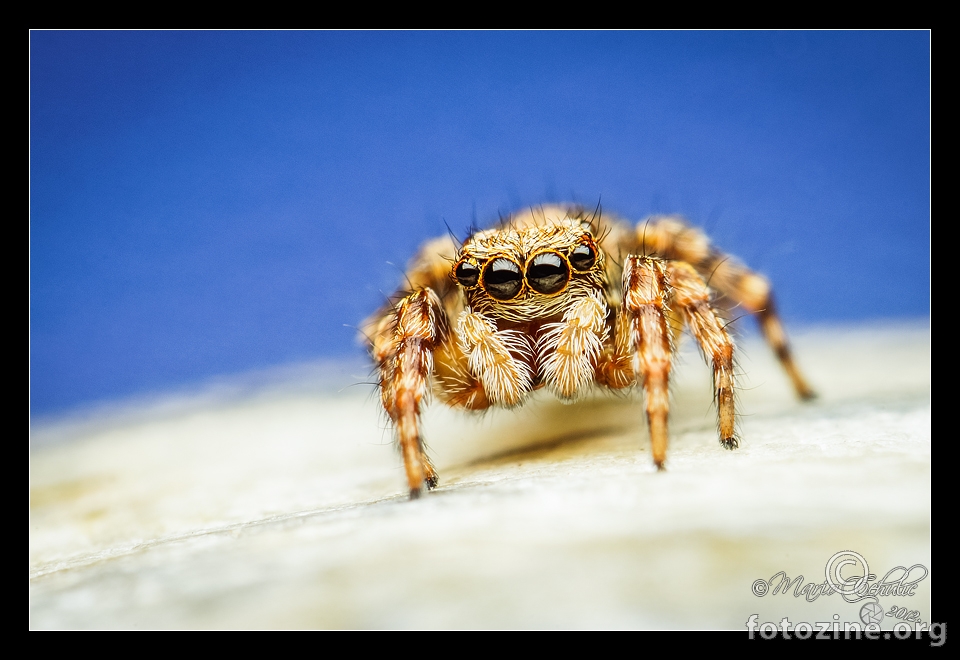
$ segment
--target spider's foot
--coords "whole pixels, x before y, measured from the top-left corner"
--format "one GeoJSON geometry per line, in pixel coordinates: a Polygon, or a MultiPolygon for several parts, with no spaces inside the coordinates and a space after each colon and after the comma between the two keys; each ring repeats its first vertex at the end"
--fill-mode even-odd
{"type": "Polygon", "coordinates": [[[655,461],[655,464],[658,472],[662,472],[666,471],[665,462],[666,461],[661,460],[659,461],[655,461]]]}
{"type": "Polygon", "coordinates": [[[814,400],[818,398],[818,393],[811,389],[806,389],[799,392],[798,395],[802,401],[808,402],[814,400]]]}
{"type": "Polygon", "coordinates": [[[419,499],[421,495],[421,488],[410,488],[409,500],[414,500],[419,499]]]}
{"type": "Polygon", "coordinates": [[[739,448],[739,441],[735,436],[730,438],[722,438],[719,443],[726,449],[731,450],[739,448]]]}
{"type": "Polygon", "coordinates": [[[434,489],[437,485],[439,481],[439,478],[437,474],[432,474],[434,475],[429,476],[425,481],[428,490],[434,489]]]}

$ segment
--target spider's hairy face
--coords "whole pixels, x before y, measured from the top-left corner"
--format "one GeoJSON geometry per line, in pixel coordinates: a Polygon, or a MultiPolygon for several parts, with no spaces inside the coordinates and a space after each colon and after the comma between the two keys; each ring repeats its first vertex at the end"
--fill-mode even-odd
{"type": "Polygon", "coordinates": [[[571,301],[605,289],[604,256],[588,223],[578,219],[566,219],[539,224],[515,225],[476,233],[462,245],[450,275],[462,289],[472,310],[494,318],[518,322],[549,318],[562,313],[571,301]]]}

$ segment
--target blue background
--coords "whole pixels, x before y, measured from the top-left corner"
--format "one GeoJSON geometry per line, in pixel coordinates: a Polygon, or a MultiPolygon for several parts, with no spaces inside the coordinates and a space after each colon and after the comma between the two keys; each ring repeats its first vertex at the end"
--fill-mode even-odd
{"type": "Polygon", "coordinates": [[[156,391],[218,375],[324,357],[360,354],[354,327],[401,282],[400,269],[424,239],[446,232],[444,220],[458,233],[530,204],[573,200],[639,219],[652,212],[681,213],[707,229],[717,244],[771,277],[788,324],[929,316],[930,40],[928,32],[151,32],[35,31],[31,33],[30,346],[32,415],[48,415],[96,401],[156,391]]]}

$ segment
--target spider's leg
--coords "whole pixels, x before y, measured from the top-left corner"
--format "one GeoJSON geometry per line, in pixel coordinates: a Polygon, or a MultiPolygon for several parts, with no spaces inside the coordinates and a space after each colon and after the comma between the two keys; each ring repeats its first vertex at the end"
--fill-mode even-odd
{"type": "Polygon", "coordinates": [[[740,445],[735,433],[735,408],[734,393],[733,342],[709,302],[709,291],[703,280],[689,263],[675,261],[667,263],[667,270],[672,308],[677,311],[698,342],[704,356],[712,362],[718,414],[718,428],[721,445],[732,450],[740,445]]]}
{"type": "Polygon", "coordinates": [[[773,350],[801,399],[808,400],[817,396],[795,363],[785,331],[776,310],[770,284],[767,279],[715,248],[704,233],[674,217],[667,216],[641,221],[636,227],[636,240],[640,243],[642,253],[658,255],[667,259],[686,262],[694,267],[711,288],[723,295],[733,305],[741,305],[756,317],[766,340],[773,350]]]}
{"type": "Polygon", "coordinates": [[[450,265],[457,254],[457,245],[451,237],[445,236],[426,243],[411,263],[405,274],[408,291],[394,294],[388,303],[363,323],[361,334],[377,366],[382,404],[395,426],[412,496],[417,497],[423,484],[432,489],[439,479],[425,451],[420,432],[420,408],[428,394],[427,385],[435,362],[433,353],[450,344],[449,318],[459,313],[460,297],[450,276],[450,265]]]}
{"type": "Polygon", "coordinates": [[[428,384],[434,361],[434,351],[450,333],[446,315],[435,293],[428,287],[411,293],[396,304],[393,314],[384,317],[373,340],[372,350],[378,365],[381,397],[384,408],[395,425],[412,498],[418,497],[424,483],[431,489],[437,484],[437,474],[425,452],[420,432],[420,410],[428,391],[428,384]]]}
{"type": "Polygon", "coordinates": [[[697,265],[697,269],[704,278],[709,277],[709,285],[728,298],[755,315],[768,345],[771,347],[791,381],[798,396],[805,401],[816,397],[816,393],[807,382],[795,362],[783,325],[777,312],[770,284],[767,279],[717,252],[712,252],[706,261],[697,265]]]}
{"type": "Polygon", "coordinates": [[[546,325],[537,342],[540,368],[543,379],[557,396],[567,399],[573,398],[592,381],[609,331],[606,324],[608,308],[606,303],[599,294],[582,297],[572,302],[565,312],[560,322],[546,325]]]}
{"type": "Polygon", "coordinates": [[[636,377],[642,380],[653,458],[658,469],[664,469],[668,437],[669,381],[673,351],[670,331],[665,314],[668,289],[664,260],[656,258],[630,255],[623,262],[623,302],[618,323],[625,326],[622,332],[631,356],[632,370],[636,377]]]}

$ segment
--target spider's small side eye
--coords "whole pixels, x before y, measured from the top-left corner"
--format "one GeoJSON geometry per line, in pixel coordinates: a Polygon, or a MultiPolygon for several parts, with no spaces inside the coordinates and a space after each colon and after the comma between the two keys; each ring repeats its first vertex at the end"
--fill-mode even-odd
{"type": "Polygon", "coordinates": [[[509,259],[501,257],[489,262],[483,272],[483,287],[492,297],[502,301],[510,300],[518,295],[523,285],[523,278],[519,266],[509,259]]]}
{"type": "Polygon", "coordinates": [[[461,285],[467,288],[476,286],[479,280],[480,272],[479,268],[475,265],[467,261],[463,261],[456,266],[454,270],[454,276],[461,285]]]}
{"type": "Polygon", "coordinates": [[[564,289],[569,279],[570,273],[569,267],[561,255],[555,252],[543,252],[533,257],[527,268],[527,281],[532,289],[543,294],[551,294],[556,293],[564,289]]]}
{"type": "Polygon", "coordinates": [[[595,250],[589,243],[581,243],[570,252],[569,258],[570,262],[574,269],[580,272],[584,272],[589,270],[595,265],[597,257],[595,250]]]}

